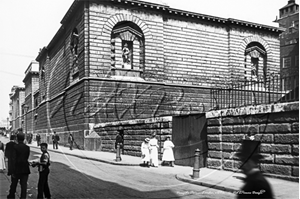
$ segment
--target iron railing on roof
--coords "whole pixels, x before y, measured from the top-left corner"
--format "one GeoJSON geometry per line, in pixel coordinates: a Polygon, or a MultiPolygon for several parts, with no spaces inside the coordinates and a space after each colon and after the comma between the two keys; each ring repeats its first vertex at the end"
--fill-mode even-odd
{"type": "Polygon", "coordinates": [[[214,88],[211,89],[211,107],[215,110],[227,108],[233,108],[247,106],[251,105],[268,104],[282,102],[299,101],[299,75],[297,74],[290,76],[281,77],[278,73],[278,75],[272,75],[268,78],[262,78],[250,79],[233,83],[224,87],[214,88]]]}

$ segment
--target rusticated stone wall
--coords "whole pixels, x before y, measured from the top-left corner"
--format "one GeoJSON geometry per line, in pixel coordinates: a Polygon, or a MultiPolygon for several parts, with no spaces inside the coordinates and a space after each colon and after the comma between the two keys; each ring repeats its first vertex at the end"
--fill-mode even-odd
{"type": "Polygon", "coordinates": [[[254,106],[235,109],[226,109],[218,111],[206,112],[207,121],[208,145],[208,167],[234,171],[239,169],[241,162],[234,155],[237,150],[240,146],[242,139],[246,139],[253,134],[256,140],[261,140],[260,152],[267,157],[259,163],[259,167],[266,175],[280,177],[293,180],[299,179],[299,102],[288,103],[254,106]]]}
{"type": "MultiPolygon", "coordinates": [[[[124,130],[124,154],[136,156],[141,156],[141,145],[145,138],[150,138],[152,133],[156,133],[159,144],[161,148],[166,137],[167,136],[172,134],[172,117],[157,117],[155,118],[144,119],[136,120],[131,120],[119,122],[113,122],[98,124],[94,126],[94,130],[97,134],[97,136],[93,136],[101,140],[101,146],[98,150],[107,151],[115,151],[115,140],[117,132],[120,128],[124,130]]],[[[87,145],[86,148],[90,148],[87,145]]]]}
{"type": "Polygon", "coordinates": [[[191,86],[166,84],[157,82],[150,82],[114,80],[96,78],[89,81],[89,95],[86,110],[89,114],[89,122],[95,124],[116,121],[120,121],[136,119],[143,119],[164,116],[176,115],[181,114],[202,113],[210,109],[210,89],[197,86],[191,86]]]}

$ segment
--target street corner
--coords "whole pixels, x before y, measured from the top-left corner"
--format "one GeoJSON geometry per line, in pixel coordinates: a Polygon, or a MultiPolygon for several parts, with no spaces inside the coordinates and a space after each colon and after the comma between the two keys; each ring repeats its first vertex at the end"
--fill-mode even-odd
{"type": "Polygon", "coordinates": [[[191,174],[176,174],[175,177],[177,180],[185,182],[194,184],[202,186],[202,182],[198,179],[200,178],[193,178],[193,175],[191,174]]]}
{"type": "Polygon", "coordinates": [[[219,183],[203,181],[203,179],[199,178],[193,178],[193,176],[191,173],[190,175],[184,174],[177,174],[175,175],[176,179],[177,179],[183,182],[189,183],[201,186],[204,186],[209,188],[226,192],[235,193],[239,192],[238,191],[237,189],[232,188],[228,186],[225,186],[219,183]]]}
{"type": "Polygon", "coordinates": [[[210,196],[215,195],[219,195],[221,199],[222,198],[232,198],[232,193],[227,192],[220,190],[203,190],[201,191],[176,191],[176,194],[180,196],[181,197],[192,195],[198,195],[200,199],[201,198],[208,198],[210,196]]]}

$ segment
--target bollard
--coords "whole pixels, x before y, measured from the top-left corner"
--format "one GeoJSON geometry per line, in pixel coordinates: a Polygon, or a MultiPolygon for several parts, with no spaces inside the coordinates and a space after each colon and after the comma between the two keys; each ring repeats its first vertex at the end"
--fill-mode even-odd
{"type": "Polygon", "coordinates": [[[117,147],[116,156],[116,160],[117,162],[121,161],[120,150],[120,145],[121,144],[117,143],[117,147]]]}
{"type": "Polygon", "coordinates": [[[197,149],[195,151],[195,158],[193,172],[193,179],[198,178],[199,178],[200,166],[200,160],[199,162],[200,158],[200,151],[201,150],[197,149]]]}

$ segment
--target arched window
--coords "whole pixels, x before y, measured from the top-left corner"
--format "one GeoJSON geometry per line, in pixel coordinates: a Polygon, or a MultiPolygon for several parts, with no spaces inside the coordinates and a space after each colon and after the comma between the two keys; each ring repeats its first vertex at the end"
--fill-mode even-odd
{"type": "Polygon", "coordinates": [[[127,21],[123,21],[116,24],[112,31],[111,36],[111,63],[112,67],[113,75],[128,76],[140,76],[143,70],[144,62],[144,36],[141,29],[135,24],[131,22],[127,21]]]}
{"type": "Polygon", "coordinates": [[[256,42],[252,42],[247,45],[247,46],[245,50],[245,79],[250,79],[254,80],[263,79],[265,80],[267,71],[267,67],[266,63],[267,59],[267,54],[265,49],[260,43],[256,42]]]}

